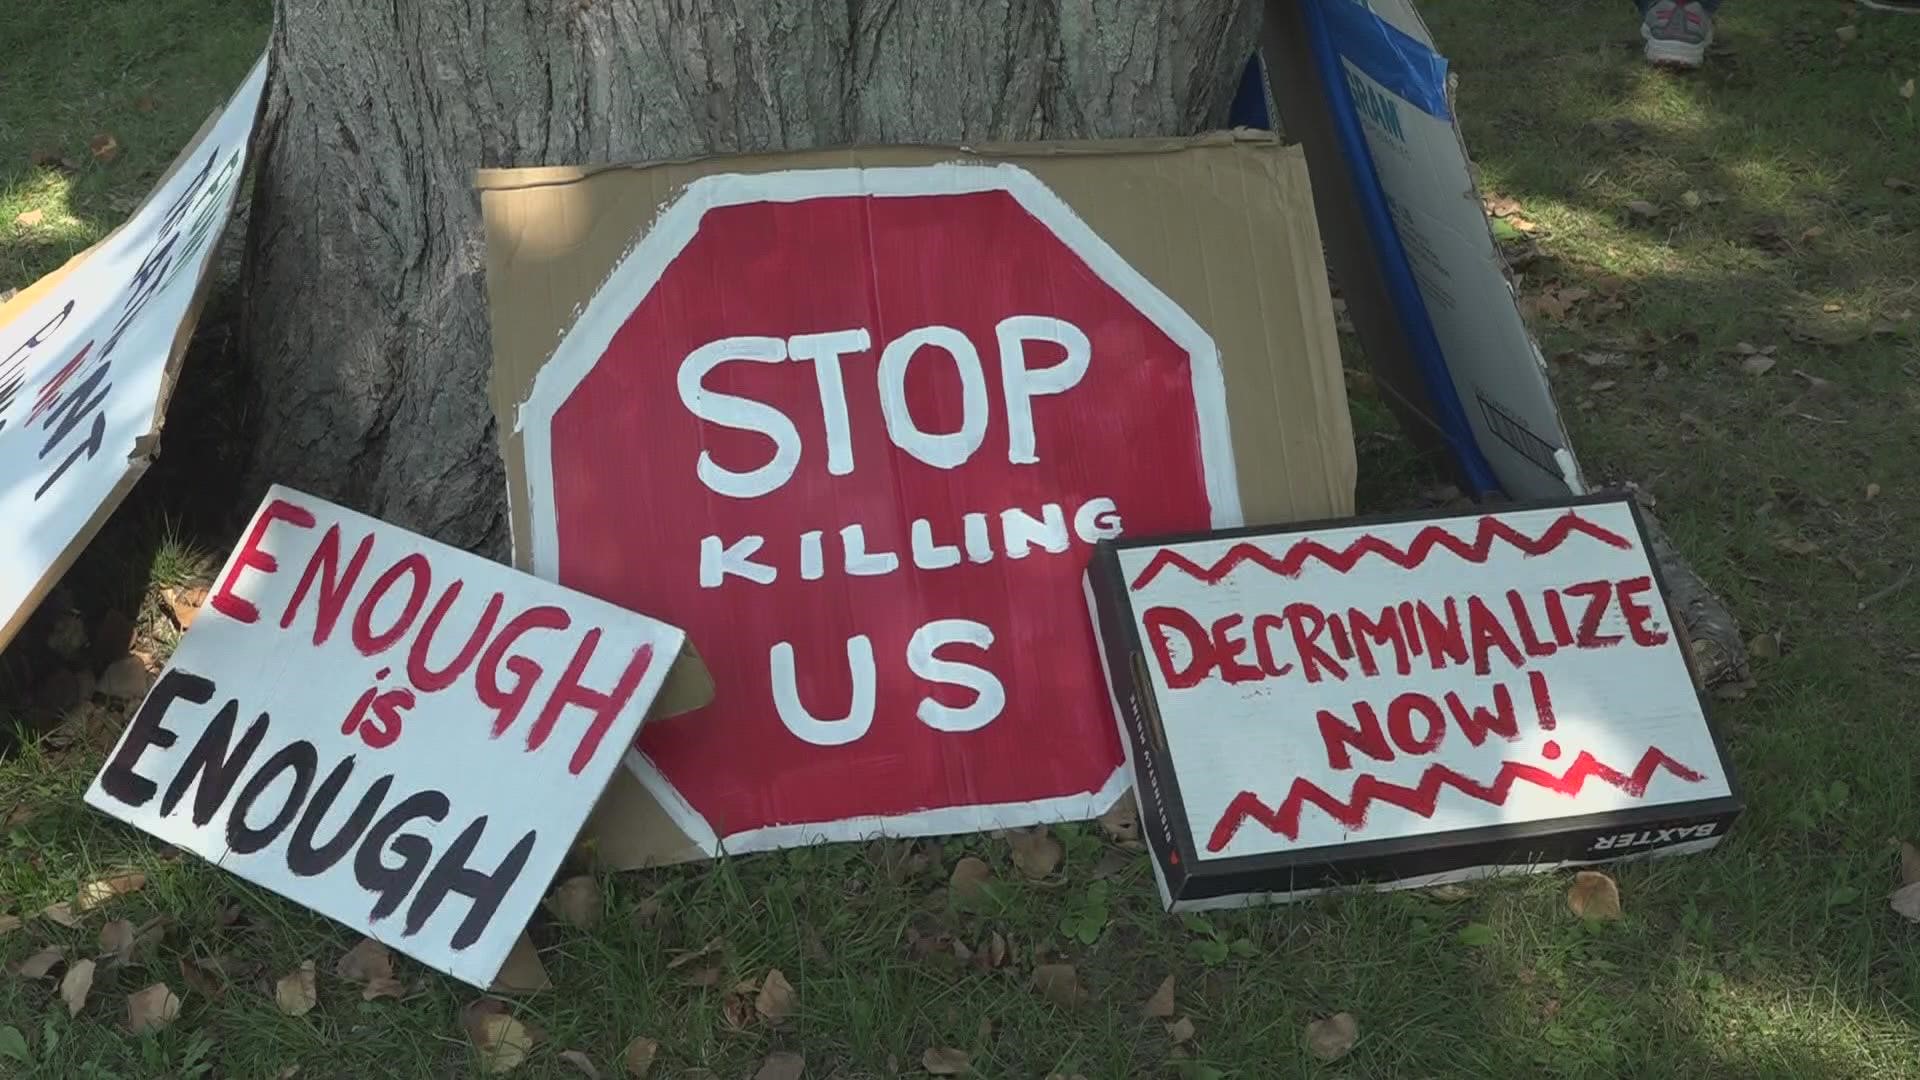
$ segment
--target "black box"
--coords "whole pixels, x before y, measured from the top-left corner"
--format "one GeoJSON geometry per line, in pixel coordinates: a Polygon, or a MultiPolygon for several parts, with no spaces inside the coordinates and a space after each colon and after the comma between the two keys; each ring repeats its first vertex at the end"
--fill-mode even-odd
{"type": "Polygon", "coordinates": [[[1741,808],[1731,765],[1692,680],[1687,650],[1669,610],[1637,509],[1628,498],[1596,497],[1483,512],[1341,520],[1101,543],[1087,574],[1087,595],[1163,901],[1182,910],[1292,899],[1346,886],[1412,887],[1485,875],[1702,850],[1719,843],[1741,808]]]}

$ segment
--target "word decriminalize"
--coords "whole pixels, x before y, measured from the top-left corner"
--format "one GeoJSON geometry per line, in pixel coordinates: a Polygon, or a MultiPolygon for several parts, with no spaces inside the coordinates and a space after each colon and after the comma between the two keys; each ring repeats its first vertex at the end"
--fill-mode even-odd
{"type": "Polygon", "coordinates": [[[526,865],[538,832],[528,829],[492,871],[468,865],[490,823],[486,813],[473,818],[444,849],[437,851],[430,837],[408,828],[418,822],[442,822],[452,810],[448,796],[437,790],[415,791],[390,800],[395,774],[380,775],[325,838],[321,829],[357,767],[354,755],[340,760],[321,779],[319,750],[305,738],[287,742],[248,773],[273,721],[262,711],[234,741],[241,703],[231,697],[221,705],[173,776],[153,779],[136,771],[142,755],[152,747],[170,748],[179,734],[162,723],[181,701],[204,706],[216,697],[213,680],[175,668],[160,680],[133,718],[118,750],[100,776],[102,790],[128,807],[143,807],[160,793],[159,815],[172,816],[192,789],[191,819],[203,828],[225,809],[225,837],[230,852],[245,855],[262,851],[291,829],[284,855],[287,868],[296,876],[313,878],[352,856],[353,879],[375,897],[368,918],[378,922],[406,905],[403,934],[415,935],[451,894],[469,897],[471,907],[449,942],[457,950],[475,943],[526,865]]]}
{"type": "Polygon", "coordinates": [[[1298,663],[1297,672],[1309,683],[1350,678],[1349,664],[1362,676],[1379,676],[1385,663],[1400,676],[1411,674],[1414,659],[1424,657],[1432,671],[1470,663],[1476,675],[1489,675],[1495,653],[1515,669],[1564,649],[1606,649],[1629,639],[1639,647],[1664,645],[1669,635],[1654,621],[1654,608],[1639,599],[1654,590],[1649,576],[1618,580],[1593,580],[1547,589],[1528,597],[1513,589],[1493,603],[1479,596],[1447,597],[1437,606],[1424,601],[1404,601],[1372,611],[1354,608],[1332,613],[1305,602],[1288,603],[1280,612],[1226,615],[1206,626],[1183,609],[1166,605],[1149,608],[1141,615],[1151,649],[1169,688],[1177,690],[1193,687],[1216,673],[1230,685],[1294,674],[1296,663],[1280,659],[1290,653],[1298,663]],[[1626,635],[1600,632],[1614,610],[1625,623],[1626,635]],[[1187,660],[1179,663],[1171,634],[1179,634],[1187,660]]]}

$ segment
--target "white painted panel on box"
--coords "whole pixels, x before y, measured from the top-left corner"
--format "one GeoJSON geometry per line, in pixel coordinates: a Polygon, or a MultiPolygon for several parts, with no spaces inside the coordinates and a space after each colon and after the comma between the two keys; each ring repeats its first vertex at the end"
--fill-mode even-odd
{"type": "Polygon", "coordinates": [[[1121,549],[1119,556],[1176,776],[1200,859],[1219,859],[1568,817],[1728,796],[1730,789],[1629,505],[1620,502],[1121,549]]]}

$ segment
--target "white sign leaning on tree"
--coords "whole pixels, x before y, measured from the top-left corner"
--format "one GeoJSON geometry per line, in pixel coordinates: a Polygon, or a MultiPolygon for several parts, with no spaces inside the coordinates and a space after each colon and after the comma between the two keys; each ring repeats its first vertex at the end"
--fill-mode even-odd
{"type": "Polygon", "coordinates": [[[275,486],[222,571],[205,606],[87,793],[87,803],[476,986],[489,987],[633,738],[684,641],[673,627],[291,490],[275,486]]]}
{"type": "Polygon", "coordinates": [[[244,171],[267,69],[264,55],[220,113],[197,135],[135,215],[98,245],[0,311],[0,523],[0,647],[4,647],[53,581],[128,491],[152,458],[177,358],[184,349],[204,282],[244,171]]]}

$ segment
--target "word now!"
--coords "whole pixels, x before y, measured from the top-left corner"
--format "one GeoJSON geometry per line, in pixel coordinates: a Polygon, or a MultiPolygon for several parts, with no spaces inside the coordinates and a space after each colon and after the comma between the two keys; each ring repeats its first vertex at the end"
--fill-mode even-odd
{"type": "MultiPolygon", "coordinates": [[[[683,406],[704,421],[765,436],[775,445],[771,459],[744,472],[722,466],[704,449],[697,460],[698,479],[713,492],[738,499],[758,498],[777,490],[793,476],[801,458],[802,436],[792,419],[772,404],[707,388],[705,378],[721,365],[737,362],[774,364],[792,361],[813,362],[821,408],[829,474],[842,477],[855,471],[850,417],[844,383],[843,358],[871,350],[873,337],[865,327],[786,337],[741,336],[719,339],[696,348],[683,359],[675,380],[683,406]]],[[[896,447],[929,466],[954,470],[971,458],[985,440],[990,406],[986,377],[978,349],[963,332],[949,326],[931,325],[908,330],[882,347],[876,374],[882,413],[889,438],[896,447]],[[919,356],[931,353],[945,355],[959,375],[963,411],[960,426],[952,432],[929,432],[920,427],[909,410],[905,385],[909,368],[919,356]]],[[[1033,397],[1061,393],[1077,384],[1087,371],[1092,351],[1087,333],[1062,318],[1018,314],[998,321],[995,332],[1008,433],[1007,460],[1015,465],[1039,462],[1032,412],[1033,397]],[[1042,343],[1064,349],[1064,356],[1052,365],[1028,368],[1025,359],[1028,343],[1042,343]]]]}
{"type": "MultiPolygon", "coordinates": [[[[569,631],[573,618],[564,608],[543,604],[530,606],[502,621],[505,594],[495,590],[452,656],[443,662],[434,660],[435,644],[464,587],[460,579],[447,583],[430,609],[425,608],[433,587],[433,567],[426,556],[414,550],[393,559],[362,592],[358,585],[371,560],[376,534],[364,535],[342,565],[343,545],[340,524],[333,524],[316,545],[278,622],[282,629],[292,628],[310,592],[314,595],[311,639],[314,646],[325,645],[357,596],[349,627],[351,645],[366,658],[378,657],[400,646],[412,633],[404,661],[405,680],[419,693],[443,692],[471,672],[471,691],[493,716],[492,733],[496,738],[510,729],[547,679],[543,665],[515,647],[527,634],[569,631]]],[[[592,760],[608,728],[632,698],[653,660],[651,644],[637,647],[608,691],[593,690],[582,682],[604,632],[598,627],[586,629],[564,671],[551,683],[526,737],[527,752],[539,751],[568,707],[584,708],[593,716],[569,760],[569,772],[578,775],[592,760]]],[[[279,560],[262,546],[269,528],[277,522],[299,529],[312,529],[317,521],[312,511],[281,498],[266,505],[208,604],[223,617],[253,624],[261,615],[255,604],[234,591],[245,575],[271,575],[279,571],[279,560]]],[[[360,698],[348,720],[374,706],[373,715],[356,724],[370,746],[382,748],[398,737],[402,712],[414,702],[413,692],[403,688],[360,698]]]]}

